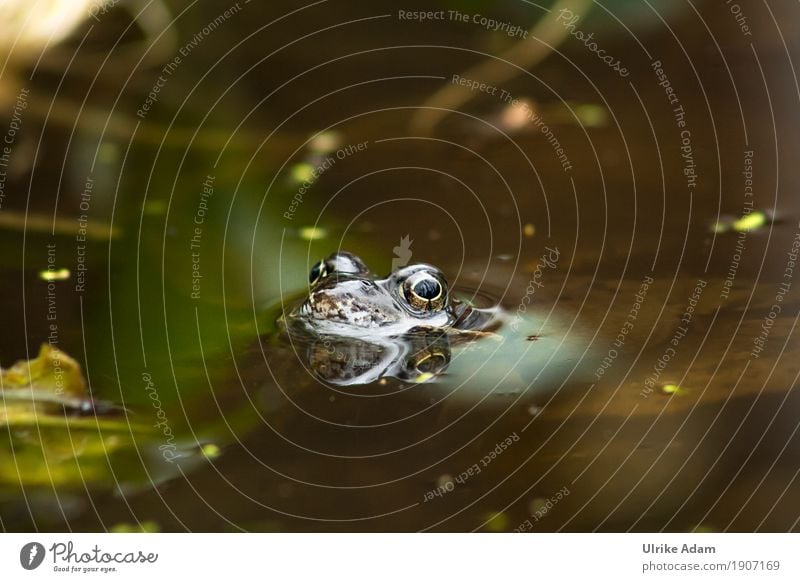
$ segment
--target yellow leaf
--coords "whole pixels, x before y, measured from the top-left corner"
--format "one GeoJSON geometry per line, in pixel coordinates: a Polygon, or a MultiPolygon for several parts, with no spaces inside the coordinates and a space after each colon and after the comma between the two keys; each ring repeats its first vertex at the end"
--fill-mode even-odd
{"type": "Polygon", "coordinates": [[[0,370],[0,388],[7,390],[18,388],[30,388],[40,392],[51,392],[57,395],[64,395],[72,397],[86,397],[86,387],[80,366],[76,361],[62,351],[47,344],[43,344],[38,357],[34,360],[17,362],[10,368],[6,370],[0,370]]]}

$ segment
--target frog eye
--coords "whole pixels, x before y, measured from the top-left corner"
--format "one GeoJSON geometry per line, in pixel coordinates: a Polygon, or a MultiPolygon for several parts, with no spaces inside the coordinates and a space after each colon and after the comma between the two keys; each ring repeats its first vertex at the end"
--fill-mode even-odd
{"type": "Polygon", "coordinates": [[[314,285],[327,275],[325,261],[320,261],[314,265],[310,272],[309,277],[309,281],[311,285],[314,285]]]}
{"type": "Polygon", "coordinates": [[[446,296],[443,283],[436,277],[428,272],[420,271],[407,278],[403,283],[402,287],[404,296],[409,305],[413,308],[419,311],[439,311],[444,308],[446,301],[446,296]]]}
{"type": "Polygon", "coordinates": [[[369,270],[361,259],[354,254],[343,251],[339,251],[331,255],[324,261],[327,275],[334,273],[358,276],[365,276],[369,274],[369,270]]]}

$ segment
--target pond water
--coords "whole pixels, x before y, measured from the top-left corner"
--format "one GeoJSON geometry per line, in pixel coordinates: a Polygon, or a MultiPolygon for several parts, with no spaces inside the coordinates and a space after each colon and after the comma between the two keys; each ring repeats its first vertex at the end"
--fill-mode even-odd
{"type": "MultiPolygon", "coordinates": [[[[795,264],[800,227],[796,167],[798,112],[787,52],[768,11],[753,12],[756,51],[723,10],[664,14],[680,33],[643,16],[632,36],[607,13],[582,22],[631,70],[624,80],[573,39],[536,69],[499,84],[547,122],[563,153],[558,153],[545,131],[487,91],[443,118],[430,133],[412,129],[418,105],[455,75],[470,70],[484,50],[508,48],[513,42],[470,27],[403,24],[392,17],[286,48],[264,62],[265,46],[250,42],[226,58],[229,47],[289,9],[284,6],[231,22],[172,74],[153,112],[136,117],[159,69],[138,70],[133,78],[103,69],[100,82],[86,89],[86,71],[74,71],[57,91],[59,74],[44,71],[9,88],[32,87],[16,158],[32,162],[7,184],[0,214],[0,294],[4,302],[0,358],[4,367],[19,359],[34,359],[41,343],[53,342],[81,364],[93,397],[125,408],[53,428],[9,423],[0,484],[0,526],[6,530],[92,530],[143,526],[164,531],[692,531],[798,530],[800,440],[797,436],[798,306],[795,264]],[[287,339],[275,321],[307,293],[308,272],[319,259],[338,249],[356,252],[381,276],[398,264],[425,262],[440,267],[458,294],[506,314],[495,336],[451,345],[434,338],[411,350],[436,362],[435,374],[366,374],[367,383],[343,383],[322,369],[315,346],[287,339]],[[64,281],[42,280],[49,265],[72,272],[64,281]],[[343,58],[309,74],[308,68],[338,57],[343,58]]],[[[389,2],[369,6],[311,10],[298,24],[307,33],[344,21],[393,13],[389,2]]],[[[226,5],[212,2],[180,25],[186,36],[226,5]]],[[[269,52],[302,35],[285,27],[262,37],[269,52]]],[[[532,7],[508,6],[502,17],[532,23],[532,7]]],[[[351,356],[363,370],[376,355],[358,345],[351,356]]]]}

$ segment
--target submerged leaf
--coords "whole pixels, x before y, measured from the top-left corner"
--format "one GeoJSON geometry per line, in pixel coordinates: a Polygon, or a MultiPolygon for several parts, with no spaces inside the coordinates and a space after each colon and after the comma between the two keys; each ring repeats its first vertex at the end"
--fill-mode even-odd
{"type": "Polygon", "coordinates": [[[154,433],[152,427],[129,423],[126,417],[95,415],[111,405],[91,399],[79,364],[65,353],[45,343],[36,359],[18,362],[6,370],[0,369],[0,425],[7,433],[6,444],[0,448],[0,495],[9,487],[13,490],[19,488],[65,486],[83,487],[90,482],[108,482],[112,478],[110,460],[113,454],[131,451],[134,436],[145,439],[154,433]]]}

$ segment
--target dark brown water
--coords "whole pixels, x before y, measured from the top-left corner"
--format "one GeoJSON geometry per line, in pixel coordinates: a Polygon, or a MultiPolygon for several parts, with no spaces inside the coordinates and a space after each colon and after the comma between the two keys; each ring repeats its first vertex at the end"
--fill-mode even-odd
{"type": "MultiPolygon", "coordinates": [[[[10,427],[0,486],[0,522],[5,530],[95,530],[150,521],[161,531],[455,531],[796,530],[800,516],[796,322],[799,308],[793,245],[800,232],[796,165],[798,149],[797,8],[747,5],[748,37],[723,2],[695,3],[697,9],[598,8],[578,24],[631,72],[622,78],[573,36],[539,66],[478,94],[426,133],[413,124],[426,98],[493,52],[502,52],[518,40],[487,32],[478,24],[400,22],[395,3],[324,3],[262,28],[299,5],[245,7],[197,47],[170,76],[153,111],[136,116],[163,67],[113,59],[101,69],[94,60],[126,25],[122,13],[93,30],[72,70],[41,69],[3,73],[4,95],[31,92],[13,155],[19,171],[7,184],[0,214],[1,226],[2,365],[33,357],[56,323],[58,346],[80,360],[96,397],[125,405],[136,429],[107,434],[99,425],[48,434],[10,427]],[[377,272],[388,273],[405,236],[412,240],[410,260],[436,264],[462,293],[495,297],[509,315],[498,339],[453,348],[446,373],[430,382],[385,381],[345,388],[321,381],[308,366],[304,349],[277,336],[274,318],[303,291],[311,264],[339,247],[357,253],[377,272]],[[47,244],[72,277],[56,284],[56,319],[48,320],[47,244]],[[529,101],[552,134],[533,123],[515,124],[500,91],[529,101]],[[322,165],[327,155],[333,159],[298,199],[306,164],[322,165]],[[332,153],[314,155],[315,133],[336,132],[332,153]],[[96,235],[80,247],[81,214],[96,235]],[[83,256],[87,266],[83,289],[76,276],[83,256]],[[749,211],[754,229],[733,222],[749,211]]],[[[493,9],[482,3],[457,8],[529,27],[544,11],[532,5],[509,2],[493,9]]],[[[212,1],[177,20],[181,47],[229,5],[212,1]]],[[[58,49],[71,55],[79,40],[58,49]]]]}

